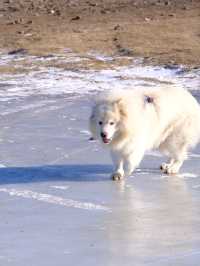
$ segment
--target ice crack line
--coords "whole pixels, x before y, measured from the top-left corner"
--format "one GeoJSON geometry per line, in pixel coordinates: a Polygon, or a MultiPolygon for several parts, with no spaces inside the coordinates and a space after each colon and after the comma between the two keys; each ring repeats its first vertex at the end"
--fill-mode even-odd
{"type": "Polygon", "coordinates": [[[10,195],[11,196],[16,196],[29,199],[33,199],[39,201],[45,202],[47,203],[59,205],[67,207],[77,208],[87,210],[100,210],[109,212],[111,211],[110,208],[107,207],[102,205],[98,205],[93,203],[87,202],[82,202],[70,199],[63,198],[61,197],[55,196],[48,194],[40,193],[29,190],[20,190],[4,188],[0,188],[0,192],[4,192],[10,195]]]}

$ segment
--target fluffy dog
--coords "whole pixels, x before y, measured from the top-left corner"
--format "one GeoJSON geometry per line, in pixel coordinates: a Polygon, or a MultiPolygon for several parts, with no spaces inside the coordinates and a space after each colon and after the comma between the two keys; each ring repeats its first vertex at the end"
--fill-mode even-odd
{"type": "Polygon", "coordinates": [[[181,88],[177,88],[172,86],[168,86],[158,89],[116,90],[110,91],[99,96],[93,108],[90,120],[90,129],[94,138],[100,139],[104,146],[109,147],[115,168],[111,178],[114,180],[121,180],[126,176],[130,175],[139,164],[147,150],[155,149],[159,150],[169,157],[169,161],[162,164],[160,168],[164,173],[171,174],[176,174],[187,157],[188,150],[196,145],[200,139],[200,106],[194,97],[187,91],[181,88]]]}

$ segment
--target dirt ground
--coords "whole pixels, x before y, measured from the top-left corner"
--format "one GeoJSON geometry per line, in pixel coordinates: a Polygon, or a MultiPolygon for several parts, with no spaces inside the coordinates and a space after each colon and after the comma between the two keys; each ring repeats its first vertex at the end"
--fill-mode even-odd
{"type": "Polygon", "coordinates": [[[2,0],[0,3],[0,48],[8,52],[17,49],[25,49],[29,54],[44,55],[54,53],[62,53],[68,49],[72,49],[74,52],[83,53],[94,51],[108,55],[115,55],[139,57],[143,57],[147,62],[159,64],[183,64],[190,67],[200,67],[200,0],[103,0],[56,0],[2,0]]]}

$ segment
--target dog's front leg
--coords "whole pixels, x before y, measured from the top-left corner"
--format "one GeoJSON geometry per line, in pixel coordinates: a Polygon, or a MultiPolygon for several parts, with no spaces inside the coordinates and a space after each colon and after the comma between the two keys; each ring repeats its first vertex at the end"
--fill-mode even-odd
{"type": "Polygon", "coordinates": [[[124,177],[123,160],[122,156],[114,152],[111,152],[111,156],[113,161],[114,167],[114,171],[112,175],[111,176],[113,180],[122,180],[124,177]]]}
{"type": "Polygon", "coordinates": [[[134,152],[126,156],[124,163],[125,173],[126,176],[128,176],[132,174],[132,173],[135,169],[140,163],[144,155],[144,151],[142,150],[135,150],[134,152]]]}

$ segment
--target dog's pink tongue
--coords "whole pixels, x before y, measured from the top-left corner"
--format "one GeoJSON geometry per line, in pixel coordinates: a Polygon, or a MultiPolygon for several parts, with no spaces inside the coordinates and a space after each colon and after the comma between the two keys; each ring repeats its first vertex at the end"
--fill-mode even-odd
{"type": "Polygon", "coordinates": [[[109,139],[105,138],[103,138],[103,142],[106,144],[109,143],[109,139]]]}

